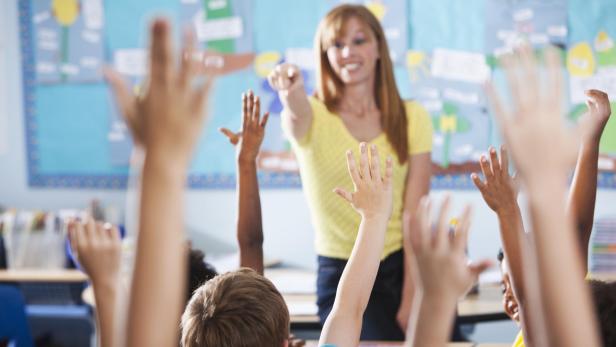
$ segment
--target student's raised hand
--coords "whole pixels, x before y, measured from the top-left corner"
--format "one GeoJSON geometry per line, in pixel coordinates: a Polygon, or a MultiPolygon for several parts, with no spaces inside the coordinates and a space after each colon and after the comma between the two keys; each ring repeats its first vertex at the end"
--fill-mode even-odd
{"type": "Polygon", "coordinates": [[[110,67],[104,67],[103,72],[105,78],[110,85],[111,86],[115,101],[119,108],[125,122],[131,134],[135,146],[140,148],[144,146],[143,121],[137,116],[137,95],[132,91],[119,73],[110,67]]]}
{"type": "Polygon", "coordinates": [[[69,239],[73,253],[77,255],[77,259],[79,263],[95,285],[101,284],[110,285],[117,285],[121,261],[121,241],[118,228],[106,223],[95,222],[90,216],[83,222],[74,220],[69,221],[68,228],[69,239]]]}
{"type": "Polygon", "coordinates": [[[302,74],[298,66],[288,63],[284,63],[275,67],[268,76],[268,81],[271,87],[283,96],[285,96],[296,90],[303,89],[304,83],[302,74]]]}
{"type": "Polygon", "coordinates": [[[465,294],[476,281],[479,274],[491,266],[491,262],[488,259],[475,264],[469,262],[465,252],[470,224],[471,208],[467,206],[455,227],[453,234],[450,233],[450,226],[448,214],[450,202],[448,196],[441,205],[436,224],[432,223],[430,199],[426,196],[421,201],[417,213],[417,223],[420,228],[411,234],[411,242],[420,278],[420,284],[424,294],[443,300],[451,300],[456,299],[465,294]]]}
{"type": "Polygon", "coordinates": [[[360,145],[360,160],[358,169],[352,150],[347,151],[347,160],[348,170],[354,185],[354,192],[349,192],[341,188],[335,188],[333,191],[350,203],[353,207],[363,218],[382,217],[387,219],[391,216],[393,200],[392,176],[393,168],[392,158],[388,157],[386,161],[386,166],[384,175],[381,174],[380,159],[376,145],[370,145],[370,150],[371,158],[369,158],[367,144],[363,141],[360,145]]]}
{"type": "Polygon", "coordinates": [[[582,117],[590,118],[587,120],[590,124],[583,135],[582,141],[585,143],[598,145],[602,134],[611,114],[611,106],[608,95],[601,91],[592,89],[585,92],[587,99],[586,103],[589,110],[589,112],[582,117]]]}
{"type": "Polygon", "coordinates": [[[213,82],[212,76],[201,76],[204,80],[196,83],[198,60],[194,59],[194,35],[186,33],[179,65],[174,54],[170,25],[166,20],[158,19],[152,24],[151,35],[149,73],[144,92],[136,98],[118,73],[110,69],[106,70],[105,74],[113,89],[117,101],[136,142],[143,145],[148,152],[154,151],[168,160],[179,162],[186,165],[202,128],[205,117],[204,106],[213,82]]]}
{"type": "Polygon", "coordinates": [[[488,161],[486,157],[482,155],[480,159],[480,167],[485,179],[483,182],[477,173],[473,173],[471,177],[475,185],[481,193],[483,198],[489,207],[497,213],[510,208],[517,206],[517,196],[518,190],[513,178],[509,175],[508,168],[508,155],[504,145],[500,147],[500,157],[498,156],[495,148],[491,147],[489,149],[490,160],[488,161]]]}
{"type": "Polygon", "coordinates": [[[260,109],[260,100],[258,96],[254,96],[252,90],[242,94],[242,118],[241,131],[236,133],[226,128],[220,128],[219,131],[223,133],[229,140],[232,145],[237,145],[237,153],[238,161],[243,162],[255,162],[265,134],[265,129],[269,115],[268,111],[261,118],[260,109]]]}
{"type": "Polygon", "coordinates": [[[580,144],[580,136],[588,126],[588,121],[584,119],[573,129],[566,127],[562,119],[563,89],[563,79],[559,52],[554,48],[546,48],[545,55],[546,81],[539,79],[540,73],[531,48],[524,47],[511,56],[501,59],[507,76],[512,102],[512,109],[505,109],[493,85],[488,88],[488,94],[502,133],[522,178],[528,182],[551,180],[565,175],[575,162],[580,144]]]}

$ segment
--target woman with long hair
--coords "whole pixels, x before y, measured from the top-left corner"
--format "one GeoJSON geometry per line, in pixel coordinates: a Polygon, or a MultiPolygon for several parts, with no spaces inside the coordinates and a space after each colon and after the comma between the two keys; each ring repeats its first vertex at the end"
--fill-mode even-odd
{"type": "Polygon", "coordinates": [[[322,324],[332,308],[339,280],[356,238],[360,217],[349,204],[344,203],[331,191],[339,186],[352,192],[352,185],[343,159],[347,150],[357,148],[360,141],[377,147],[383,162],[389,156],[394,159],[393,182],[394,191],[393,212],[389,222],[379,270],[364,318],[361,338],[375,340],[403,340],[414,292],[412,275],[408,260],[410,245],[408,233],[412,231],[413,220],[403,223],[403,216],[412,216],[422,196],[430,192],[432,129],[430,117],[418,102],[403,102],[395,83],[392,61],[382,27],[376,18],[366,7],[346,4],[333,9],[322,19],[315,36],[315,48],[317,63],[317,83],[315,96],[307,96],[299,68],[290,64],[280,64],[269,76],[269,83],[278,93],[284,107],[282,114],[283,127],[290,140],[299,163],[303,186],[310,208],[316,236],[316,249],[318,256],[317,300],[322,324]]]}

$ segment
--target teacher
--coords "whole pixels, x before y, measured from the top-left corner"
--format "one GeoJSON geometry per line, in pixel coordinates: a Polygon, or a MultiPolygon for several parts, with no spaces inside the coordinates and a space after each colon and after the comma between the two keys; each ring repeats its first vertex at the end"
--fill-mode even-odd
{"type": "Polygon", "coordinates": [[[352,191],[352,183],[347,173],[345,153],[348,149],[357,149],[360,141],[376,145],[383,161],[389,156],[394,157],[393,178],[393,212],[388,225],[382,259],[368,306],[365,312],[361,338],[369,340],[403,340],[414,292],[414,285],[408,260],[410,249],[409,233],[413,222],[403,224],[403,214],[413,215],[421,197],[430,191],[432,130],[430,117],[418,102],[402,101],[396,85],[388,47],[382,27],[377,19],[366,7],[346,4],[334,8],[322,19],[315,36],[317,82],[315,96],[307,96],[299,68],[290,64],[281,64],[268,76],[269,82],[278,93],[283,105],[282,123],[298,161],[304,189],[310,209],[316,236],[315,244],[318,258],[317,293],[318,314],[322,325],[332,308],[338,283],[357,236],[361,216],[331,191],[339,186],[352,191]]]}

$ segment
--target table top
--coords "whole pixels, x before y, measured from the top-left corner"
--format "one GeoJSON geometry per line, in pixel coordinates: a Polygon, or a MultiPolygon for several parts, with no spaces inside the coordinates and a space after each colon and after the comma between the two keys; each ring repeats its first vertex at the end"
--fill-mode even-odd
{"type": "MultiPolygon", "coordinates": [[[[451,342],[446,345],[449,347],[510,347],[512,343],[478,343],[480,344],[469,342],[451,342]]],[[[402,347],[405,345],[400,342],[371,341],[370,341],[364,341],[359,343],[359,347],[402,347]]],[[[318,341],[311,340],[306,342],[306,347],[318,347],[318,341]]]]}
{"type": "Polygon", "coordinates": [[[13,269],[9,270],[0,270],[0,282],[85,282],[89,279],[86,274],[79,270],[73,269],[13,269]]]}

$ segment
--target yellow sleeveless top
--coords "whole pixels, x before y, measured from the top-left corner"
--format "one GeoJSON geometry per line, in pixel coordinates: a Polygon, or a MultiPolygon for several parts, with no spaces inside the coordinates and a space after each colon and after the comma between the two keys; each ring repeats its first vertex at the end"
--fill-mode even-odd
{"type": "MultiPolygon", "coordinates": [[[[315,232],[315,245],[317,254],[328,257],[344,259],[349,259],[358,231],[360,216],[352,207],[333,192],[333,188],[340,187],[352,191],[352,182],[347,169],[345,152],[349,149],[353,151],[358,159],[358,142],[349,132],[339,116],[328,111],[325,105],[319,100],[313,97],[308,97],[313,113],[313,119],[308,133],[299,142],[288,136],[299,164],[303,188],[310,208],[312,221],[315,232]]],[[[400,165],[394,150],[388,142],[384,132],[370,142],[378,147],[381,160],[381,167],[385,168],[385,159],[390,155],[393,159],[393,212],[387,230],[384,249],[381,259],[402,248],[402,214],[405,186],[408,169],[408,160],[404,165],[400,165]]],[[[416,102],[405,102],[408,125],[408,151],[410,155],[430,152],[432,148],[432,125],[431,118],[422,106],[416,102]]]]}

